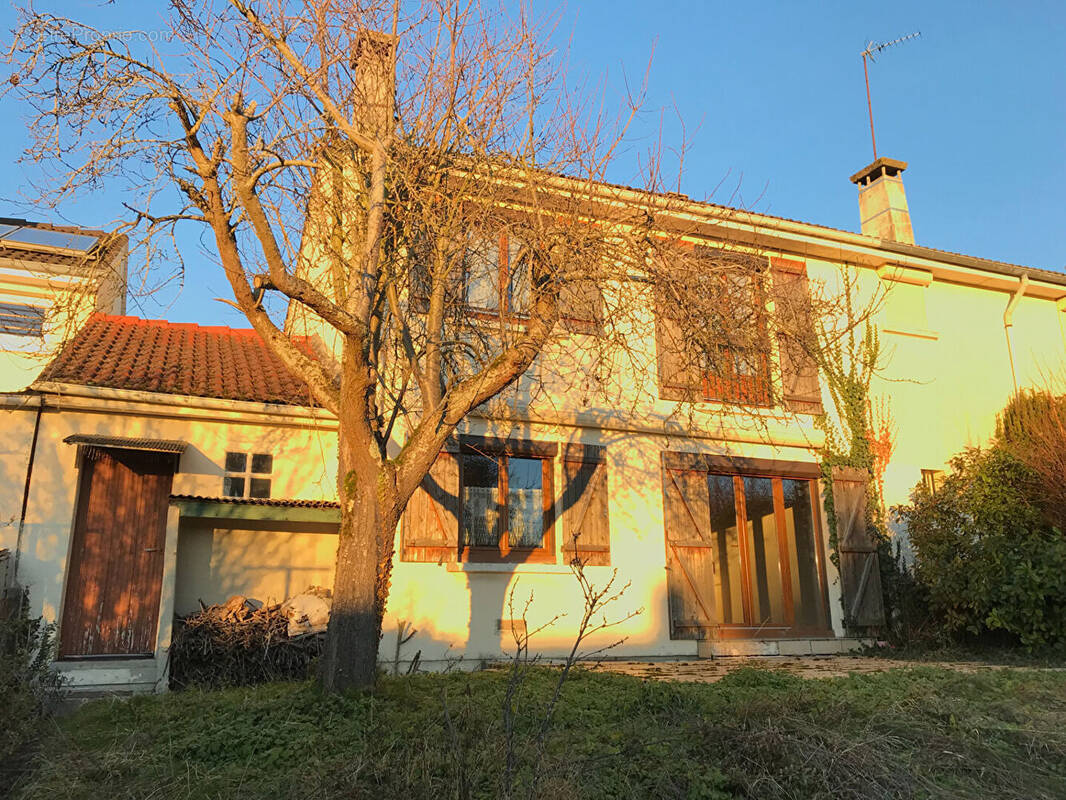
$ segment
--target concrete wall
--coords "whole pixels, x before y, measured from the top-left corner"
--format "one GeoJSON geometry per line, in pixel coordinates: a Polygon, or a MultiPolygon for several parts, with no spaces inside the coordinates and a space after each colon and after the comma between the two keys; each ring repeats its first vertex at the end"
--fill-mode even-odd
{"type": "Polygon", "coordinates": [[[258,525],[249,529],[215,528],[200,520],[182,522],[178,540],[175,613],[184,615],[197,610],[201,601],[205,604],[222,603],[237,593],[269,603],[280,602],[313,586],[332,587],[336,559],[337,533],[327,527],[286,523],[274,526],[258,525]]]}
{"type": "MultiPolygon", "coordinates": [[[[591,639],[589,649],[626,638],[623,644],[610,652],[616,656],[697,656],[697,642],[670,640],[666,587],[666,558],[660,452],[668,450],[708,453],[728,452],[754,457],[810,461],[815,457],[805,448],[715,442],[660,434],[606,431],[557,425],[494,425],[486,421],[474,421],[467,432],[550,442],[579,442],[607,447],[612,566],[585,568],[589,580],[602,586],[617,571],[617,588],[630,584],[608,612],[608,618],[619,619],[633,613],[632,619],[591,639]]],[[[423,662],[445,660],[461,654],[467,659],[495,658],[515,646],[511,634],[498,630],[498,620],[520,617],[525,602],[532,596],[526,621],[530,631],[563,614],[552,626],[534,638],[532,647],[547,655],[560,655],[571,645],[583,606],[579,583],[561,558],[553,565],[440,564],[396,562],[389,606],[389,619],[410,621],[419,631],[402,653],[407,659],[420,649],[423,662]],[[514,610],[509,605],[513,590],[514,610]]],[[[838,581],[831,563],[828,567],[830,606],[836,631],[842,635],[838,581]]],[[[382,647],[383,657],[394,652],[396,627],[387,622],[382,647]]],[[[561,464],[555,463],[555,487],[562,486],[561,464]]]]}
{"type": "Polygon", "coordinates": [[[37,397],[25,395],[0,395],[0,548],[15,552],[22,509],[23,494],[31,453],[31,446],[37,411],[37,397]]]}

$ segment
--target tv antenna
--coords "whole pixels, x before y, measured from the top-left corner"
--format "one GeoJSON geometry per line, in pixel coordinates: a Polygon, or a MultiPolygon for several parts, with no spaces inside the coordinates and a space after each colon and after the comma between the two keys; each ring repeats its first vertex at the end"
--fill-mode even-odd
{"type": "Polygon", "coordinates": [[[911,34],[886,42],[879,43],[871,40],[861,54],[862,55],[866,88],[874,161],[878,158],[877,154],[872,105],[869,83],[867,61],[875,61],[874,55],[888,48],[920,36],[920,30],[911,34]]]}

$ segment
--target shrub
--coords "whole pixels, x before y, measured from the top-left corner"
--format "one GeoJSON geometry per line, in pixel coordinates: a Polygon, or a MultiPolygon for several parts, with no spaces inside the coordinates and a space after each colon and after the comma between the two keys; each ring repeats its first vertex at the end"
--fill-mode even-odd
{"type": "Polygon", "coordinates": [[[1018,392],[999,417],[997,427],[997,441],[1031,470],[1036,480],[1036,501],[1053,525],[1066,531],[1066,424],[1066,395],[1057,395],[1045,390],[1018,392]]]}
{"type": "Polygon", "coordinates": [[[1051,525],[1038,504],[1041,478],[1002,445],[986,449],[969,449],[951,460],[951,472],[934,494],[920,485],[912,495],[912,502],[895,510],[906,525],[915,551],[915,575],[927,595],[931,612],[941,621],[947,633],[955,635],[965,632],[979,636],[1001,631],[1029,648],[1066,642],[1066,534],[1051,525]]]}
{"type": "Polygon", "coordinates": [[[49,716],[62,696],[60,676],[51,667],[55,649],[54,625],[44,623],[41,618],[30,618],[28,614],[28,596],[21,592],[13,601],[4,601],[14,608],[8,617],[0,616],[0,706],[4,721],[0,726],[0,763],[5,763],[19,755],[36,737],[44,720],[49,716]]]}

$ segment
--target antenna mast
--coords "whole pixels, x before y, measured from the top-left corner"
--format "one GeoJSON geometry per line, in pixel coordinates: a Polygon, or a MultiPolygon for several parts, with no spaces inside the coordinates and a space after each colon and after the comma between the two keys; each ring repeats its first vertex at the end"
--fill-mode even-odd
{"type": "Polygon", "coordinates": [[[874,54],[892,46],[897,45],[920,36],[920,31],[886,42],[878,43],[871,40],[861,54],[863,61],[870,125],[874,162],[878,158],[877,153],[872,106],[868,74],[867,60],[874,61],[874,54]]]}

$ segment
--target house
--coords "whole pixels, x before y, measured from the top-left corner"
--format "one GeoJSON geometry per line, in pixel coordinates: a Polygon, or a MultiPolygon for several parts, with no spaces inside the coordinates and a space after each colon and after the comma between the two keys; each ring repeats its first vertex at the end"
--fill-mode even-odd
{"type": "MultiPolygon", "coordinates": [[[[549,658],[568,649],[583,599],[568,562],[580,556],[590,581],[629,583],[617,611],[634,615],[592,644],[624,639],[610,656],[647,659],[693,658],[725,654],[812,654],[840,652],[879,617],[880,599],[868,546],[851,538],[849,515],[861,514],[862,477],[836,474],[839,569],[832,557],[819,452],[826,435],[815,421],[827,397],[823,377],[797,373],[779,348],[766,357],[766,379],[786,380],[792,413],[766,408],[752,427],[750,404],[723,416],[721,384],[676,371],[652,302],[634,340],[660,368],[632,379],[650,386],[646,401],[608,407],[566,391],[544,403],[517,396],[466,420],[411,501],[401,523],[382,651],[430,668],[499,658],[518,631],[553,623],[534,637],[532,647],[549,658]],[[690,413],[678,415],[680,391],[702,392],[690,413]],[[401,620],[417,630],[401,650],[393,640],[401,620]]],[[[60,665],[77,688],[146,691],[163,688],[173,618],[237,594],[278,601],[311,585],[330,585],[336,544],[336,424],[251,330],[204,327],[99,312],[88,319],[26,391],[0,395],[4,481],[0,511],[7,520],[0,545],[16,555],[16,580],[30,590],[32,612],[59,623],[60,665]]],[[[882,490],[888,505],[904,501],[916,482],[934,479],[952,454],[991,435],[997,413],[1017,387],[1035,384],[1066,363],[1066,275],[916,246],[901,179],[905,163],[881,158],[851,178],[859,189],[861,234],[690,201],[679,203],[695,245],[737,241],[766,261],[777,280],[831,282],[844,271],[865,288],[890,287],[875,319],[888,361],[874,388],[901,422],[882,490]]],[[[561,347],[580,354],[584,332],[575,328],[561,347]]]]}
{"type": "Polygon", "coordinates": [[[0,391],[17,391],[25,388],[55,355],[59,346],[77,331],[91,313],[123,314],[126,304],[127,239],[123,234],[46,224],[11,218],[0,218],[0,391]]]}

